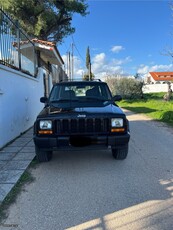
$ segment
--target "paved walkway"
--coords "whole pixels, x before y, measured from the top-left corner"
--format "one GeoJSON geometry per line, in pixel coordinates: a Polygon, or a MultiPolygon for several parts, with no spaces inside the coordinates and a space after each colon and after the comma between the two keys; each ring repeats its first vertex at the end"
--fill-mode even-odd
{"type": "Polygon", "coordinates": [[[0,152],[0,203],[4,200],[7,195],[11,190],[14,186],[35,156],[34,145],[32,138],[32,134],[33,132],[32,128],[18,138],[13,142],[7,146],[3,148],[0,152]]]}

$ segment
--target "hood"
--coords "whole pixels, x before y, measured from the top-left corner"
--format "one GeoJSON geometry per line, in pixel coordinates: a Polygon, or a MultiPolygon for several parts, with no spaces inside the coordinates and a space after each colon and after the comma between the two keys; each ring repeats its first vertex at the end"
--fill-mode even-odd
{"type": "Polygon", "coordinates": [[[101,116],[119,114],[124,114],[120,107],[117,106],[117,105],[110,103],[112,104],[107,103],[107,104],[102,103],[102,106],[98,106],[98,105],[94,107],[95,106],[75,107],[68,107],[64,108],[51,106],[44,108],[39,115],[40,116],[59,116],[64,115],[68,113],[68,116],[70,113],[70,116],[77,115],[79,118],[80,116],[80,115],[84,117],[85,115],[92,116],[93,114],[96,115],[96,114],[101,116]]]}

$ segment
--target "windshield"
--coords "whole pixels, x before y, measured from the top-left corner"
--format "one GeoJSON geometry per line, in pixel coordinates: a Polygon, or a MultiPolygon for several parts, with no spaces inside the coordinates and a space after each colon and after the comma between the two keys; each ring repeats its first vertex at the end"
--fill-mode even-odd
{"type": "Polygon", "coordinates": [[[79,83],[80,82],[76,83],[75,82],[73,83],[61,84],[61,83],[54,86],[52,90],[50,95],[49,100],[50,103],[57,102],[80,101],[84,102],[87,101],[106,101],[111,100],[112,97],[108,87],[107,85],[102,83],[98,84],[94,84],[89,82],[87,83],[85,82],[84,84],[83,82],[79,83]]]}

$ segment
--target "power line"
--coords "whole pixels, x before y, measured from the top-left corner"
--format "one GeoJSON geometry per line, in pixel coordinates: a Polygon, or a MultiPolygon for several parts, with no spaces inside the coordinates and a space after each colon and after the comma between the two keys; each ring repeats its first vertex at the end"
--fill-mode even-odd
{"type": "Polygon", "coordinates": [[[66,48],[66,53],[70,51],[71,47],[71,43],[69,46],[69,49],[68,47],[65,41],[64,40],[64,44],[66,48]]]}
{"type": "Polygon", "coordinates": [[[73,35],[72,38],[73,44],[75,48],[78,53],[78,54],[84,62],[85,64],[85,60],[80,53],[75,43],[73,35]]]}
{"type": "MultiPolygon", "coordinates": [[[[69,45],[69,47],[68,49],[66,43],[64,42],[65,45],[67,49],[66,52],[67,53],[69,53],[71,49],[75,48],[78,54],[84,63],[85,63],[85,58],[83,58],[83,57],[79,51],[79,49],[78,49],[76,44],[74,40],[74,38],[71,34],[72,42],[73,43],[69,45]]],[[[72,52],[73,52],[73,51],[72,50],[72,52]]]]}
{"type": "MultiPolygon", "coordinates": [[[[85,60],[79,51],[74,40],[74,37],[72,36],[71,35],[72,43],[70,43],[69,47],[66,52],[66,60],[67,58],[66,65],[66,72],[70,79],[71,80],[72,80],[74,76],[73,77],[74,73],[74,47],[77,52],[79,56],[83,63],[84,62],[85,64],[85,60]]],[[[67,49],[67,44],[65,44],[65,45],[67,49]]]]}

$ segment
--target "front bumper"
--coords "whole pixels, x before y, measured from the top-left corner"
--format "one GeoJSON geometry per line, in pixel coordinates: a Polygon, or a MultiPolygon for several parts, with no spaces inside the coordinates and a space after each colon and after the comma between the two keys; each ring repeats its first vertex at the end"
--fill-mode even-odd
{"type": "Polygon", "coordinates": [[[130,134],[129,133],[125,134],[116,136],[61,136],[55,137],[51,136],[51,137],[38,136],[34,135],[33,139],[36,146],[41,149],[47,151],[59,150],[64,148],[81,147],[98,148],[102,148],[111,146],[113,148],[120,148],[125,145],[128,144],[130,138],[130,134]]]}

